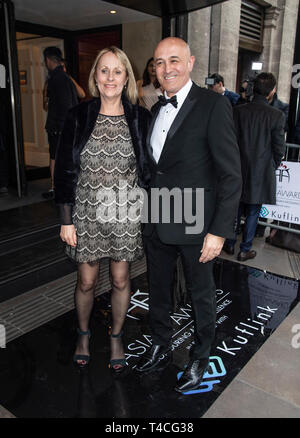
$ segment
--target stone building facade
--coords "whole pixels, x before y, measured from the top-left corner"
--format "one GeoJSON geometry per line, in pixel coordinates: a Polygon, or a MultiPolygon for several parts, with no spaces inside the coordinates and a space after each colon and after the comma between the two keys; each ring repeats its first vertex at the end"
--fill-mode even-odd
{"type": "MultiPolygon", "coordinates": [[[[271,71],[277,78],[278,97],[285,102],[289,101],[297,19],[299,0],[246,0],[247,2],[261,5],[263,12],[263,31],[262,48],[260,52],[241,49],[240,44],[240,20],[243,0],[229,0],[188,14],[188,40],[192,53],[197,58],[191,78],[199,85],[204,86],[207,74],[217,72],[224,77],[226,87],[231,90],[238,91],[239,85],[238,80],[251,75],[251,61],[263,61],[263,71],[271,71]],[[241,54],[243,59],[243,66],[241,66],[241,54]]],[[[123,25],[123,48],[132,61],[137,79],[141,77],[147,60],[153,55],[153,50],[161,38],[162,30],[161,19],[155,18],[145,22],[123,25]]]]}
{"type": "MultiPolygon", "coordinates": [[[[208,73],[217,72],[223,76],[227,88],[235,91],[237,87],[237,76],[240,48],[239,40],[240,28],[240,21],[242,0],[229,0],[212,7],[189,13],[189,28],[188,39],[191,49],[197,60],[193,73],[193,80],[200,85],[204,85],[204,80],[208,73]]],[[[271,71],[277,79],[278,97],[285,102],[289,102],[295,40],[299,0],[268,0],[268,2],[263,1],[257,2],[263,7],[264,13],[262,51],[258,53],[248,51],[249,65],[240,76],[244,77],[251,74],[250,61],[263,61],[263,71],[271,71]]]]}

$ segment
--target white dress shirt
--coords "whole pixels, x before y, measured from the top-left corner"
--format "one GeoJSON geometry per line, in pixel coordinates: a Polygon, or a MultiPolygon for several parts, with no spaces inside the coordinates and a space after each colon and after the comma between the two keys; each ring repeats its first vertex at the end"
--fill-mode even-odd
{"type": "MultiPolygon", "coordinates": [[[[150,140],[150,144],[152,148],[155,161],[158,162],[169,130],[174,120],[186,98],[193,84],[190,79],[176,94],[178,104],[176,109],[170,102],[166,105],[161,107],[158,115],[155,122],[150,140]]],[[[168,98],[168,97],[165,91],[165,97],[168,98]]]]}

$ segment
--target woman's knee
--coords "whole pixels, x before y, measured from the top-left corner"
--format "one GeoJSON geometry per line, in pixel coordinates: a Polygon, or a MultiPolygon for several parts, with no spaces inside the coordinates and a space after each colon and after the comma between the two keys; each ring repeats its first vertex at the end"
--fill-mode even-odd
{"type": "Polygon", "coordinates": [[[96,285],[96,281],[89,280],[85,280],[81,278],[79,278],[77,282],[77,290],[84,294],[93,293],[95,289],[96,285]]]}
{"type": "Polygon", "coordinates": [[[129,286],[129,273],[125,273],[127,274],[119,275],[113,275],[112,278],[112,284],[113,288],[119,290],[123,290],[129,286]]]}

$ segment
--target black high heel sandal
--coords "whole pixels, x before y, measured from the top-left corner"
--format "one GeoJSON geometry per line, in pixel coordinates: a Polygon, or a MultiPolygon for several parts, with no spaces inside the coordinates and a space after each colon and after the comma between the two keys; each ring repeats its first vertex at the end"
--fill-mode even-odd
{"type": "MultiPolygon", "coordinates": [[[[123,359],[111,359],[109,363],[109,367],[114,374],[117,375],[118,375],[124,372],[125,369],[127,369],[128,363],[127,363],[125,358],[121,358],[123,359]],[[117,368],[115,367],[118,366],[117,368]]],[[[113,338],[118,338],[122,337],[123,333],[123,331],[122,330],[119,334],[115,335],[111,333],[110,337],[111,336],[113,338]]]]}
{"type": "MultiPolygon", "coordinates": [[[[74,354],[73,359],[74,363],[81,368],[83,368],[88,365],[88,364],[90,360],[90,355],[74,354]],[[78,363],[78,361],[83,361],[86,363],[78,363]]],[[[89,337],[90,340],[91,334],[90,330],[86,331],[81,331],[78,327],[77,330],[78,335],[85,335],[89,337]]]]}

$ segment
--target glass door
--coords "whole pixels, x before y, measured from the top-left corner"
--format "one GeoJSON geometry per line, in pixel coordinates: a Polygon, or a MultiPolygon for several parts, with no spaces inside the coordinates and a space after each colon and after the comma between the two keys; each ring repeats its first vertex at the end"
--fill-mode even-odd
{"type": "Polygon", "coordinates": [[[24,160],[21,108],[18,66],[16,44],[14,10],[13,3],[9,0],[0,0],[0,194],[11,187],[15,190],[18,197],[26,193],[26,182],[24,160]]]}

